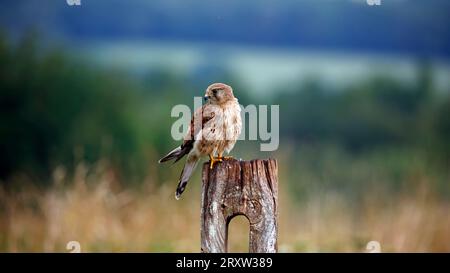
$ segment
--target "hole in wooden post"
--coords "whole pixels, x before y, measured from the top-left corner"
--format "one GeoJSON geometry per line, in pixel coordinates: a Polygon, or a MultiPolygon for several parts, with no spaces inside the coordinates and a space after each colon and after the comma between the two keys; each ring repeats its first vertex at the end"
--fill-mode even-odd
{"type": "Polygon", "coordinates": [[[228,224],[228,253],[249,253],[249,237],[250,225],[248,220],[246,216],[242,215],[237,215],[230,220],[228,224]]]}

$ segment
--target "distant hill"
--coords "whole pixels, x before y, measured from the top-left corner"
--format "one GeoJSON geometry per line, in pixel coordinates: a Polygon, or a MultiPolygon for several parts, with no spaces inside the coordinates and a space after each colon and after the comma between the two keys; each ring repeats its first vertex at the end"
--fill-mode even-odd
{"type": "Polygon", "coordinates": [[[159,39],[163,40],[225,42],[260,46],[277,47],[327,49],[347,51],[388,52],[428,57],[444,57],[448,59],[450,55],[450,0],[382,0],[382,6],[369,6],[362,0],[293,0],[283,1],[239,0],[217,1],[182,0],[178,1],[170,0],[81,0],[82,5],[78,7],[68,6],[65,0],[16,0],[1,4],[0,17],[0,25],[14,35],[18,35],[31,27],[46,33],[48,37],[74,40],[85,39],[109,39],[113,38],[128,39],[159,39]]]}

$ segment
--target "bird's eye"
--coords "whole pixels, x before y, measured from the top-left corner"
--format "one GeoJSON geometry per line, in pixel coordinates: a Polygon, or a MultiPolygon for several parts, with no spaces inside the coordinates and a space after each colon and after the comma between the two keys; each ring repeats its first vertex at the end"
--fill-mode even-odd
{"type": "Polygon", "coordinates": [[[213,89],[212,91],[214,95],[216,95],[218,91],[218,89],[213,89]]]}

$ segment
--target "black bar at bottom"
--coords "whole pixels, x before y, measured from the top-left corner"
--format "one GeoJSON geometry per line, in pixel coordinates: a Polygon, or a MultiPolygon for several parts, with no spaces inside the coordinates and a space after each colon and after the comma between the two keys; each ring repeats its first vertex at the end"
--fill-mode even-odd
{"type": "Polygon", "coordinates": [[[40,272],[74,270],[81,272],[90,272],[94,270],[126,270],[126,272],[244,272],[294,272],[329,269],[334,271],[341,270],[363,272],[368,269],[377,270],[391,270],[395,268],[402,269],[402,272],[409,270],[416,270],[421,267],[431,270],[433,268],[447,268],[450,254],[421,254],[417,253],[409,254],[379,253],[375,254],[365,253],[343,254],[339,253],[335,254],[322,253],[316,254],[311,253],[301,254],[288,253],[278,254],[222,254],[182,253],[172,254],[156,253],[152,254],[136,253],[117,253],[113,254],[99,253],[88,254],[84,253],[73,254],[69,253],[41,254],[13,254],[5,253],[0,255],[0,263],[2,268],[12,268],[15,272],[25,268],[40,272]]]}

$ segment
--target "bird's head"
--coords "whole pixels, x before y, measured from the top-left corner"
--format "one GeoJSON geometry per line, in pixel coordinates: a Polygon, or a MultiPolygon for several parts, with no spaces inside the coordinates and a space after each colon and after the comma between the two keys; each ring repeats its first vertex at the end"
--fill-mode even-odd
{"type": "Polygon", "coordinates": [[[214,83],[207,88],[206,91],[204,98],[208,103],[220,105],[226,103],[235,99],[231,86],[221,83],[214,83]]]}

